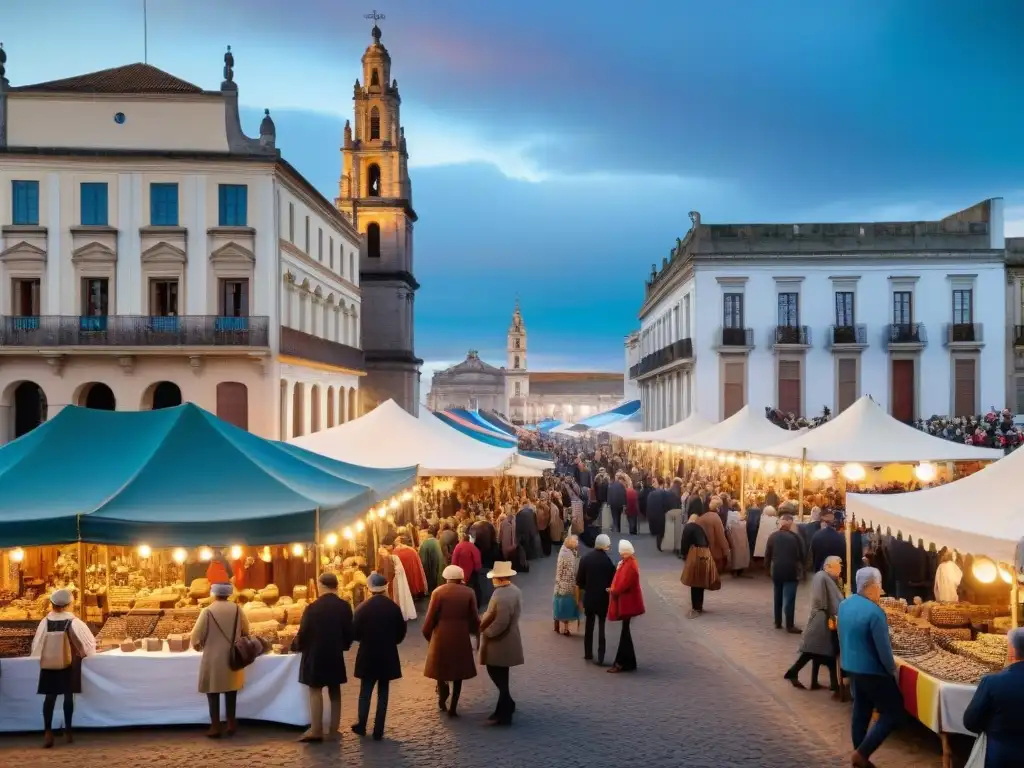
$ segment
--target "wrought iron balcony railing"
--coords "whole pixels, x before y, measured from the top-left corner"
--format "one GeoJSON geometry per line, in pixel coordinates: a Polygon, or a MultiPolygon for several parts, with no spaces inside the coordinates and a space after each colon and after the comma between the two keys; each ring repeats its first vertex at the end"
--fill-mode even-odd
{"type": "Polygon", "coordinates": [[[269,319],[265,316],[236,317],[222,316],[144,316],[122,315],[96,316],[6,316],[0,317],[0,347],[62,348],[67,347],[145,347],[154,346],[269,347],[269,319]]]}
{"type": "Polygon", "coordinates": [[[644,356],[640,362],[630,367],[630,378],[633,379],[657,369],[681,360],[693,358],[693,347],[691,339],[686,338],[674,342],[654,352],[644,356]]]}
{"type": "Polygon", "coordinates": [[[830,346],[855,345],[867,345],[867,329],[865,324],[855,324],[853,325],[834,325],[829,327],[829,338],[830,346]]]}
{"type": "Polygon", "coordinates": [[[925,344],[927,340],[924,323],[894,323],[887,326],[887,342],[890,344],[925,344]]]}
{"type": "Polygon", "coordinates": [[[787,345],[810,346],[810,330],[808,326],[798,325],[777,325],[774,330],[774,345],[787,345]]]}
{"type": "Polygon", "coordinates": [[[721,327],[720,334],[719,346],[726,347],[754,347],[753,332],[753,328],[737,327],[721,327]]]}
{"type": "Polygon", "coordinates": [[[983,325],[980,323],[951,323],[946,326],[946,335],[945,333],[946,344],[969,343],[979,343],[983,342],[983,325]]]}

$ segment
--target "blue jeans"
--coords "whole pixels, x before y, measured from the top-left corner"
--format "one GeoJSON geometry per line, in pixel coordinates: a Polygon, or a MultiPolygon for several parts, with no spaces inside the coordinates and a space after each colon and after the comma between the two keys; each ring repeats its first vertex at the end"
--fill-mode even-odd
{"type": "Polygon", "coordinates": [[[905,717],[903,697],[895,680],[892,676],[851,674],[851,686],[853,698],[853,709],[851,727],[853,744],[857,752],[867,760],[890,734],[901,725],[905,717]],[[879,717],[875,724],[871,725],[872,711],[878,711],[879,717]]]}
{"type": "Polygon", "coordinates": [[[795,618],[795,603],[798,581],[782,581],[774,580],[774,620],[777,627],[782,627],[783,611],[785,615],[785,625],[788,629],[794,626],[795,618]]]}

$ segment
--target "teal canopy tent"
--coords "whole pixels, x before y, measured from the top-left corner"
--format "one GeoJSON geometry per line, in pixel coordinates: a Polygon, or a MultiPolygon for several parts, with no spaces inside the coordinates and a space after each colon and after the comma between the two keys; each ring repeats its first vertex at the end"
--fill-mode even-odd
{"type": "Polygon", "coordinates": [[[191,404],[156,411],[114,412],[68,407],[33,431],[0,449],[0,547],[83,541],[112,544],[145,543],[155,547],[241,544],[256,545],[312,540],[318,523],[321,530],[335,530],[351,523],[372,506],[415,484],[416,468],[375,470],[338,462],[253,435],[191,404]]]}

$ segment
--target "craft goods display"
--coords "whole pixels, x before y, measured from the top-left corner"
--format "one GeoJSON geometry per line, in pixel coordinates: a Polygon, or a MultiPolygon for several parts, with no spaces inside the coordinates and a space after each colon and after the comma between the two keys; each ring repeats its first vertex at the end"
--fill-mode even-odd
{"type": "Polygon", "coordinates": [[[0,629],[0,658],[12,658],[30,655],[35,632],[27,629],[5,627],[0,629]]]}
{"type": "Polygon", "coordinates": [[[1006,666],[1008,655],[1006,645],[996,646],[976,641],[964,641],[955,640],[951,641],[944,641],[941,645],[949,644],[948,650],[985,666],[991,671],[1000,671],[1006,666]]]}
{"type": "Polygon", "coordinates": [[[969,627],[971,623],[971,615],[968,608],[959,604],[945,603],[935,603],[931,608],[928,619],[932,625],[942,628],[950,628],[969,627]]]}
{"type": "Polygon", "coordinates": [[[153,636],[154,631],[161,614],[159,610],[136,613],[134,612],[127,615],[126,620],[126,637],[134,639],[142,639],[153,636]]]}
{"type": "Polygon", "coordinates": [[[911,661],[917,668],[939,679],[954,683],[971,684],[976,684],[980,678],[991,671],[989,667],[973,660],[936,647],[931,652],[915,658],[911,661]]]}
{"type": "Polygon", "coordinates": [[[912,625],[908,623],[904,623],[894,626],[890,626],[889,630],[891,642],[894,654],[904,658],[911,659],[931,651],[934,646],[931,635],[931,630],[928,626],[912,625]]]}

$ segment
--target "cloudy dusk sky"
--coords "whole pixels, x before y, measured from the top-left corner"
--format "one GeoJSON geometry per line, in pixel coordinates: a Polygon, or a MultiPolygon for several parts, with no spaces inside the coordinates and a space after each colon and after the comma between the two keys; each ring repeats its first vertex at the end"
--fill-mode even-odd
{"type": "MultiPolygon", "coordinates": [[[[996,195],[1007,199],[1007,234],[1024,234],[1024,70],[1019,52],[1024,16],[1021,0],[990,0],[972,5],[950,0],[768,0],[621,2],[590,0],[483,2],[479,0],[374,0],[401,92],[416,208],[417,353],[425,359],[424,391],[432,370],[462,359],[470,347],[500,366],[514,298],[519,295],[529,335],[531,370],[623,370],[622,337],[635,327],[645,277],[689,227],[687,211],[698,210],[708,222],[884,220],[934,218],[996,195]]],[[[255,136],[263,107],[272,109],[283,154],[331,200],[337,195],[340,138],[371,25],[363,16],[374,4],[344,0],[148,0],[149,63],[208,89],[219,89],[224,47],[232,44],[247,132],[255,136]]],[[[143,60],[143,0],[4,0],[0,24],[11,84],[27,84],[143,60]]]]}

